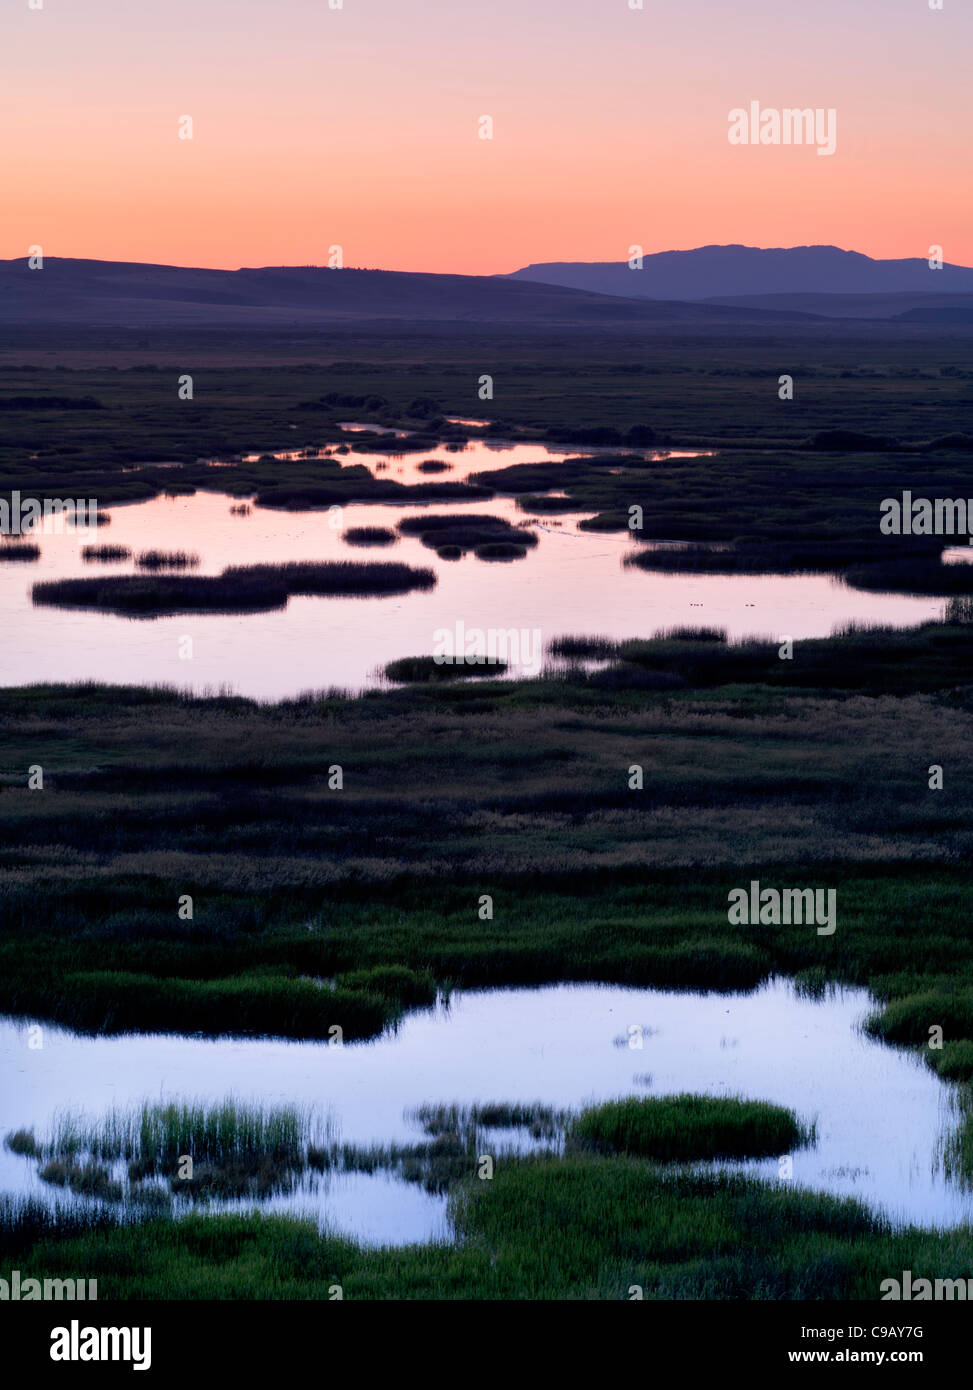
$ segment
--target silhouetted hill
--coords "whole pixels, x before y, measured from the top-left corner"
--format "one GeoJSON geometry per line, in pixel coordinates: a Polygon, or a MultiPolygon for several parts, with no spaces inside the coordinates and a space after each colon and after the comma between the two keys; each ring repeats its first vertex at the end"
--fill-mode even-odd
{"type": "Polygon", "coordinates": [[[627,263],[554,262],[528,266],[507,277],[521,282],[544,283],[620,297],[691,301],[731,298],[739,306],[739,297],[777,294],[852,295],[908,293],[973,293],[973,269],[951,265],[932,271],[926,259],[876,260],[865,255],[828,246],[763,249],[739,245],[713,246],[683,251],[670,251],[644,256],[641,270],[630,269],[627,263]]]}
{"type": "Polygon", "coordinates": [[[807,313],[715,305],[641,302],[544,284],[522,283],[504,277],[445,275],[368,270],[273,267],[233,271],[47,257],[41,270],[31,270],[24,259],[0,262],[0,325],[65,325],[108,328],[189,327],[271,329],[394,322],[448,322],[610,326],[657,322],[716,324],[723,322],[784,323],[807,320],[807,313]]]}

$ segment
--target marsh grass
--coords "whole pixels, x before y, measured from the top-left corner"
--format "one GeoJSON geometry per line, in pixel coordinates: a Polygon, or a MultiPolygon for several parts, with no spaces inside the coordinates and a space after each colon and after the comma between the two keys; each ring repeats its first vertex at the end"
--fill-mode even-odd
{"type": "MultiPolygon", "coordinates": [[[[191,1201],[250,1197],[263,1198],[292,1190],[308,1166],[308,1145],[330,1133],[306,1107],[252,1105],[229,1098],[215,1105],[198,1102],[146,1103],[137,1108],[114,1110],[95,1121],[82,1114],[60,1113],[55,1119],[49,1141],[36,1145],[29,1156],[37,1160],[39,1179],[50,1186],[68,1189],[77,1197],[93,1198],[137,1209],[168,1209],[169,1195],[191,1201]],[[192,1174],[184,1170],[185,1159],[192,1159],[192,1174]]],[[[8,1136],[8,1148],[17,1136],[8,1136]]]]}
{"type": "Polygon", "coordinates": [[[388,546],[396,543],[398,539],[394,531],[383,527],[372,526],[349,528],[343,533],[342,538],[346,544],[357,546],[388,546]]]}
{"type": "MultiPolygon", "coordinates": [[[[294,485],[279,485],[257,491],[253,500],[254,506],[296,511],[328,509],[337,505],[385,503],[409,506],[421,503],[475,501],[487,500],[494,495],[492,489],[474,483],[450,481],[433,481],[414,484],[402,484],[387,478],[375,478],[366,468],[357,466],[339,471],[336,463],[336,473],[325,482],[294,485]]],[[[383,449],[391,445],[383,439],[383,449]]]]}
{"type": "Polygon", "coordinates": [[[727,630],[719,628],[687,625],[689,626],[677,626],[661,630],[655,635],[659,641],[674,641],[727,643],[727,630]]]}
{"type": "Polygon", "coordinates": [[[105,544],[97,546],[93,545],[82,547],[82,558],[87,562],[114,562],[123,561],[131,558],[132,552],[127,546],[105,544]]]}
{"type": "MultiPolygon", "coordinates": [[[[957,1125],[946,1137],[942,1150],[943,1171],[947,1178],[957,1182],[967,1190],[973,1188],[973,1087],[968,1080],[958,1088],[955,1102],[958,1119],[957,1125]]],[[[968,1071],[969,1053],[963,1060],[967,1065],[958,1069],[968,1071]]]]}
{"type": "Polygon", "coordinates": [[[486,661],[459,657],[439,661],[431,656],[398,658],[384,666],[383,673],[388,680],[400,683],[432,683],[474,678],[488,679],[500,677],[508,668],[508,664],[501,660],[486,661]]]}
{"type": "Polygon", "coordinates": [[[870,1035],[891,1043],[910,1044],[929,1044],[930,1028],[936,1025],[942,1028],[945,1037],[954,1040],[962,1038],[973,1039],[973,990],[958,979],[952,987],[935,989],[889,1000],[881,1010],[870,1015],[865,1022],[865,1029],[870,1035]]]}
{"type": "MultiPolygon", "coordinates": [[[[477,1106],[425,1105],[408,1117],[428,1135],[421,1143],[359,1146],[338,1143],[329,1122],[321,1122],[308,1107],[255,1105],[229,1099],[215,1105],[198,1102],[144,1103],[141,1107],[111,1111],[97,1119],[67,1112],[56,1115],[49,1140],[20,1151],[37,1162],[40,1180],[50,1186],[69,1189],[74,1195],[122,1204],[127,1208],[162,1207],[167,1195],[190,1202],[247,1198],[264,1199],[294,1190],[309,1172],[391,1172],[432,1192],[442,1193],[473,1172],[479,1146],[486,1131],[521,1130],[535,1142],[561,1139],[569,1115],[546,1106],[492,1102],[477,1106]],[[184,1169],[187,1157],[193,1159],[191,1176],[184,1169]]],[[[10,1149],[25,1133],[21,1131],[5,1140],[10,1149]]]]}
{"type": "Polygon", "coordinates": [[[456,547],[460,552],[473,551],[480,557],[488,559],[519,558],[530,548],[538,544],[537,535],[525,525],[515,526],[500,517],[486,515],[480,516],[471,514],[433,515],[407,518],[398,523],[397,529],[403,535],[419,537],[423,545],[441,552],[447,547],[456,547]],[[480,555],[482,550],[488,550],[490,554],[480,555]]]}
{"type": "Polygon", "coordinates": [[[185,1152],[199,1159],[218,1161],[265,1155],[283,1160],[299,1157],[311,1124],[310,1112],[293,1106],[260,1106],[229,1098],[216,1105],[201,1102],[145,1103],[137,1109],[113,1110],[96,1120],[68,1111],[57,1116],[45,1152],[58,1157],[86,1153],[102,1161],[154,1161],[169,1164],[185,1152]]]}
{"type": "Polygon", "coordinates": [[[31,1157],[40,1157],[41,1151],[36,1140],[33,1130],[18,1130],[8,1134],[4,1141],[4,1146],[18,1156],[31,1157]]]}
{"type": "Polygon", "coordinates": [[[336,561],[257,565],[226,568],[219,576],[208,577],[156,575],[115,576],[93,579],[65,579],[34,584],[31,595],[35,603],[55,606],[100,609],[135,617],[151,617],[171,613],[208,612],[233,613],[261,612],[285,607],[291,595],[340,595],[364,597],[431,589],[437,583],[433,570],[401,564],[336,561]]]}
{"type": "Polygon", "coordinates": [[[198,554],[182,551],[176,551],[166,552],[158,550],[148,550],[139,553],[135,562],[138,568],[152,571],[170,569],[186,569],[197,568],[201,562],[198,554]]]}
{"type": "MultiPolygon", "coordinates": [[[[943,1080],[961,1082],[973,1082],[973,1039],[964,1038],[950,1041],[945,1041],[940,1049],[924,1048],[924,1055],[927,1062],[943,1080]]],[[[969,1138],[973,1155],[973,1132],[969,1138]]]]}
{"type": "Polygon", "coordinates": [[[852,566],[844,572],[845,581],[853,588],[869,591],[903,594],[968,597],[973,596],[973,563],[944,564],[938,556],[929,556],[852,566]]]}
{"type": "Polygon", "coordinates": [[[548,649],[551,655],[571,659],[594,660],[609,660],[616,655],[620,644],[617,640],[606,636],[570,635],[555,637],[550,643],[548,649]]]}
{"type": "Polygon", "coordinates": [[[348,1299],[629,1300],[634,1284],[650,1299],[876,1300],[888,1272],[911,1268],[915,1276],[952,1278],[973,1265],[973,1238],[964,1227],[945,1234],[891,1226],[856,1202],[755,1181],[740,1175],[668,1168],[625,1157],[505,1158],[489,1183],[464,1174],[450,1189],[448,1204],[459,1240],[376,1249],[318,1230],[312,1222],[275,1215],[189,1213],[178,1221],[131,1220],[142,1211],[88,1208],[56,1218],[37,1203],[0,1206],[0,1242],[16,1254],[23,1274],[42,1275],[53,1269],[77,1269],[98,1280],[100,1297],[182,1300],[224,1298],[327,1300],[337,1282],[348,1299]]]}
{"type": "Polygon", "coordinates": [[[497,541],[476,546],[474,552],[478,560],[486,561],[506,561],[526,558],[527,550],[525,546],[508,541],[497,541]]]}
{"type": "Polygon", "coordinates": [[[712,1098],[691,1093],[668,1097],[627,1098],[586,1109],[571,1127],[571,1139],[599,1150],[647,1157],[662,1162],[719,1159],[757,1158],[775,1156],[814,1142],[814,1131],[801,1125],[792,1111],[767,1103],[728,1097],[712,1098]]]}
{"type": "Polygon", "coordinates": [[[554,1140],[563,1137],[571,1112],[554,1108],[541,1102],[517,1103],[490,1101],[470,1105],[448,1104],[424,1104],[407,1113],[407,1118],[419,1126],[429,1135],[435,1138],[445,1134],[461,1134],[480,1129],[521,1129],[535,1139],[554,1140]]]}
{"type": "Polygon", "coordinates": [[[36,1198],[0,1194],[0,1258],[6,1260],[13,1256],[25,1255],[44,1240],[63,1242],[89,1234],[116,1229],[125,1217],[117,1208],[65,1200],[40,1200],[36,1198]]]}
{"type": "Polygon", "coordinates": [[[336,980],[336,985],[345,991],[358,991],[390,999],[404,1006],[415,1008],[432,1006],[436,1001],[439,991],[436,981],[428,970],[417,972],[401,965],[386,965],[361,968],[341,973],[336,980]]]}
{"type": "Polygon", "coordinates": [[[53,1159],[39,1169],[38,1175],[41,1181],[54,1186],[69,1188],[75,1196],[93,1198],[111,1202],[122,1201],[123,1188],[120,1182],[113,1180],[109,1170],[102,1165],[90,1162],[78,1163],[53,1159]]]}
{"type": "Polygon", "coordinates": [[[475,1173],[478,1159],[485,1148],[494,1158],[515,1156],[518,1152],[517,1144],[498,1138],[497,1131],[519,1132],[534,1145],[534,1155],[554,1155],[560,1147],[570,1114],[539,1103],[489,1102],[471,1105],[447,1104],[426,1104],[406,1113],[406,1117],[429,1137],[421,1143],[360,1146],[343,1144],[312,1148],[308,1154],[310,1166],[320,1171],[389,1172],[434,1194],[446,1194],[475,1173]]]}

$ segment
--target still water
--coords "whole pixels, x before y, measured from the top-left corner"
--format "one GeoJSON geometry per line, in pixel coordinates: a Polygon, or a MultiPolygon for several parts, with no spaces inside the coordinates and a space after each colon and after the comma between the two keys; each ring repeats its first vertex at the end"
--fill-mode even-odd
{"type": "MultiPolygon", "coordinates": [[[[246,516],[230,512],[241,499],[203,493],[111,508],[111,524],[93,536],[70,532],[40,536],[41,558],[35,563],[0,563],[0,684],[13,685],[51,680],[173,685],[200,693],[221,689],[269,701],[334,686],[354,691],[381,683],[380,669],[393,658],[433,653],[437,629],[528,630],[544,645],[564,633],[644,638],[668,627],[699,623],[724,628],[732,641],[746,636],[808,638],[828,635],[850,621],[906,627],[941,615],[944,599],[858,592],[827,575],[737,576],[650,573],[622,565],[635,543],[625,534],[588,533],[577,528],[585,513],[528,519],[511,497],[428,506],[347,505],[335,526],[328,512],[282,512],[254,507],[246,516]],[[139,551],[153,549],[194,551],[201,559],[193,574],[212,575],[231,565],[293,561],[394,560],[435,570],[436,588],[394,597],[293,597],[284,610],[250,615],[190,614],[147,619],[32,605],[29,588],[37,580],[134,573],[134,560],[106,565],[83,562],[80,548],[93,540],[139,551]],[[413,536],[383,548],[352,548],[341,537],[350,526],[394,526],[405,517],[449,512],[492,515],[533,526],[539,541],[522,560],[489,564],[470,554],[445,562],[413,536]],[[185,636],[192,637],[192,658],[183,657],[185,636]]],[[[375,475],[410,484],[435,478],[460,482],[474,471],[564,456],[539,445],[501,445],[475,440],[459,452],[433,451],[427,456],[450,464],[450,472],[429,476],[418,469],[425,456],[349,455],[348,462],[365,463],[375,475]]]]}
{"type": "MultiPolygon", "coordinates": [[[[588,985],[464,992],[431,1010],[415,1013],[377,1040],[335,1048],[316,1043],[167,1036],[83,1037],[45,1026],[42,1049],[30,1049],[27,1021],[0,1020],[0,1063],[5,1076],[0,1133],[32,1126],[40,1139],[58,1110],[83,1110],[93,1117],[147,1099],[237,1100],[311,1106],[342,1142],[365,1144],[422,1139],[406,1112],[422,1103],[538,1102],[565,1109],[626,1094],[658,1096],[686,1091],[761,1099],[787,1106],[818,1127],[815,1147],[792,1154],[794,1184],[859,1198],[899,1220],[930,1226],[967,1223],[973,1215],[973,1194],[945,1179],[939,1157],[942,1140],[956,1124],[952,1089],[909,1054],[870,1040],[859,1028],[873,1004],[865,990],[837,990],[816,1001],[800,995],[789,982],[775,981],[749,994],[706,994],[588,985]],[[629,1046],[633,1025],[642,1030],[642,1049],[629,1046]]],[[[445,1200],[386,1174],[310,1178],[301,1190],[270,1204],[279,1209],[314,1212],[320,1223],[370,1242],[398,1243],[448,1236],[445,1200]]],[[[48,1193],[31,1162],[0,1149],[0,1191],[48,1193]]],[[[779,1176],[774,1159],[731,1165],[772,1181],[779,1176]]]]}

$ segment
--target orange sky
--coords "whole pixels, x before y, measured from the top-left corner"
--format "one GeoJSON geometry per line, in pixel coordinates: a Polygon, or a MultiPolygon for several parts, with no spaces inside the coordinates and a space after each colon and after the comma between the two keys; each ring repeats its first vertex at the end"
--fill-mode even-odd
{"type": "Polygon", "coordinates": [[[19,2],[0,14],[0,41],[9,75],[1,94],[0,257],[22,256],[37,243],[49,254],[218,266],[327,263],[329,245],[341,244],[345,264],[473,273],[504,272],[536,260],[626,258],[633,242],[650,252],[720,241],[769,246],[828,242],[877,256],[925,256],[935,243],[953,263],[973,264],[973,203],[969,143],[973,120],[973,6],[954,0],[933,12],[925,0],[823,0],[776,5],[767,0],[647,0],[641,12],[624,0],[346,0],[334,11],[325,0],[174,0],[144,7],[126,0],[45,0],[41,11],[19,2]],[[837,152],[828,158],[807,147],[734,147],[727,142],[728,112],[753,100],[767,106],[833,107],[837,113],[837,152]],[[477,119],[493,116],[494,139],[477,138],[477,119]],[[178,120],[193,117],[193,140],[178,139],[178,120]]]}

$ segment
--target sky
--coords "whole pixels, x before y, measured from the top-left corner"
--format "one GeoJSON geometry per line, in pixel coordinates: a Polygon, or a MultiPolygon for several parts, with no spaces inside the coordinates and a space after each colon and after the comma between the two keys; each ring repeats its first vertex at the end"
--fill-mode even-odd
{"type": "Polygon", "coordinates": [[[966,0],[852,0],[642,0],[500,0],[340,0],[238,0],[4,0],[0,12],[0,258],[24,257],[35,244],[51,255],[219,267],[328,263],[330,247],[340,246],[344,265],[476,274],[506,272],[540,260],[626,260],[633,245],[650,252],[729,242],[775,247],[826,242],[880,257],[923,256],[941,245],[945,261],[973,266],[973,181],[971,173],[973,6],[966,0]],[[757,101],[762,108],[812,107],[836,112],[836,153],[821,156],[813,146],[730,145],[728,113],[757,101]],[[179,139],[180,118],[192,117],[192,139],[179,139]],[[493,139],[479,138],[482,116],[492,117],[493,139]]]}

